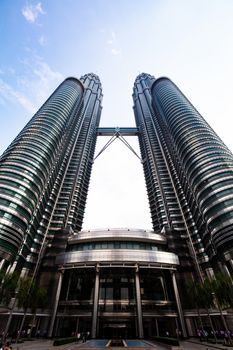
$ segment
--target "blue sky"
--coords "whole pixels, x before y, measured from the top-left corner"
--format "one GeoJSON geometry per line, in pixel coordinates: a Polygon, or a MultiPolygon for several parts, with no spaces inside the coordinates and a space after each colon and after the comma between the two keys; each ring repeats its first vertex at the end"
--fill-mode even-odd
{"type": "MultiPolygon", "coordinates": [[[[232,123],[233,77],[233,0],[227,0],[97,0],[87,1],[71,0],[12,1],[0,0],[0,126],[0,153],[4,150],[34,113],[62,80],[68,76],[80,77],[84,73],[93,72],[99,74],[103,87],[104,96],[101,126],[126,126],[135,125],[132,109],[132,87],[136,76],[141,72],[147,72],[156,76],[169,76],[180,88],[228,146],[233,151],[232,123]]],[[[93,169],[84,224],[84,228],[105,227],[134,227],[151,228],[149,211],[143,175],[140,162],[117,140],[96,162],[93,169]]],[[[129,142],[137,148],[137,140],[130,138],[129,142]]],[[[107,141],[102,139],[97,144],[98,149],[107,141]]]]}

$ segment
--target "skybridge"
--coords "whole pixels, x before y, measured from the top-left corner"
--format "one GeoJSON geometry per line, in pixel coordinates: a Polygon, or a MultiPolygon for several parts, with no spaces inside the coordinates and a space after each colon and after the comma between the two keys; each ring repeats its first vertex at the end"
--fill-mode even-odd
{"type": "Polygon", "coordinates": [[[100,151],[96,156],[94,159],[94,162],[103,152],[117,139],[119,139],[136,157],[141,161],[140,157],[125,138],[127,136],[138,136],[139,134],[139,128],[135,127],[100,127],[98,128],[97,129],[97,136],[109,136],[111,137],[100,151]]]}
{"type": "Polygon", "coordinates": [[[101,127],[97,128],[97,136],[116,136],[117,134],[123,136],[138,136],[139,132],[139,129],[136,127],[101,127]]]}

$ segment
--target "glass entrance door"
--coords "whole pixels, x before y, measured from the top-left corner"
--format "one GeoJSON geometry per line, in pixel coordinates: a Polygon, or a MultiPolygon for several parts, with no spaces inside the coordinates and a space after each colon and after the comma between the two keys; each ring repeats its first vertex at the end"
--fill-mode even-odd
{"type": "Polygon", "coordinates": [[[129,319],[119,319],[121,320],[114,319],[100,318],[99,323],[99,333],[98,337],[100,338],[109,339],[126,339],[135,338],[136,336],[135,318],[129,319]]]}

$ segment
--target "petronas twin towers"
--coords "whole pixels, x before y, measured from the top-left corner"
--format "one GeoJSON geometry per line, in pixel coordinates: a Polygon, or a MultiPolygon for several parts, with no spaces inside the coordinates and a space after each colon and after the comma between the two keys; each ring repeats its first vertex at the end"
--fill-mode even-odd
{"type": "MultiPolygon", "coordinates": [[[[99,128],[102,105],[102,88],[99,78],[94,74],[87,74],[78,79],[69,77],[62,83],[42,106],[6,150],[0,159],[0,268],[7,273],[18,272],[22,276],[29,275],[48,290],[48,306],[37,314],[35,323],[31,326],[32,311],[28,310],[24,328],[33,327],[34,334],[38,331],[48,336],[67,336],[77,332],[90,331],[92,337],[108,337],[143,338],[155,334],[164,335],[168,329],[171,334],[176,334],[179,329],[183,335],[193,335],[196,331],[196,311],[191,314],[186,311],[185,296],[185,281],[189,278],[202,279],[221,271],[229,275],[233,275],[233,155],[208,124],[171,80],[164,77],[157,79],[148,74],[140,74],[136,79],[133,90],[134,112],[137,128],[99,128]],[[124,135],[127,129],[127,135],[138,135],[153,226],[152,231],[125,229],[81,231],[97,136],[102,135],[124,135]]],[[[9,313],[13,314],[12,330],[16,330],[24,312],[15,304],[13,309],[6,310],[1,322],[3,328],[9,313]]]]}

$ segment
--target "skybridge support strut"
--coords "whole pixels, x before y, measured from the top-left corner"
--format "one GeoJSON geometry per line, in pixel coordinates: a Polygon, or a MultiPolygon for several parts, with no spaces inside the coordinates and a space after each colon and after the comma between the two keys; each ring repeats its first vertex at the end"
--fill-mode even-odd
{"type": "Polygon", "coordinates": [[[117,128],[109,127],[104,127],[102,128],[97,128],[97,136],[112,136],[104,146],[99,152],[94,159],[94,162],[113,142],[117,139],[119,139],[136,157],[141,161],[142,161],[140,157],[137,153],[125,138],[124,136],[138,136],[139,132],[139,129],[134,127],[115,127],[117,128]]]}

